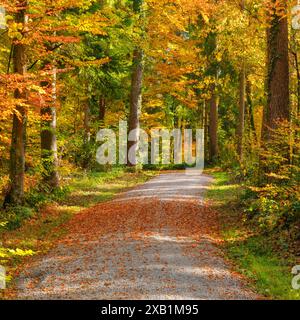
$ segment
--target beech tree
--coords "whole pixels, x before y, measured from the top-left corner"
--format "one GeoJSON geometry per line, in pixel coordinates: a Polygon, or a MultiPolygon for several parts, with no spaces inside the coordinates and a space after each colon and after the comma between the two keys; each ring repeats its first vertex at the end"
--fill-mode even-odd
{"type": "Polygon", "coordinates": [[[289,47],[288,32],[287,5],[285,0],[271,0],[268,2],[269,24],[267,31],[267,106],[265,110],[264,121],[264,126],[265,138],[269,137],[271,132],[269,129],[274,129],[277,125],[277,121],[282,120],[289,120],[290,116],[289,93],[289,47]]]}
{"type": "Polygon", "coordinates": [[[14,93],[16,104],[15,110],[13,114],[13,120],[12,135],[10,157],[10,170],[9,174],[10,180],[10,186],[4,202],[6,204],[22,204],[24,199],[24,185],[25,163],[26,126],[26,109],[27,97],[26,88],[24,85],[27,68],[27,60],[25,39],[26,35],[26,27],[28,19],[27,12],[28,1],[20,0],[15,4],[15,22],[20,25],[18,37],[13,40],[13,69],[15,74],[18,75],[20,80],[23,85],[19,88],[15,89],[15,93],[14,93]]]}
{"type": "MultiPolygon", "coordinates": [[[[135,132],[135,137],[132,141],[128,141],[128,152],[132,150],[131,154],[133,154],[137,151],[138,147],[139,134],[140,122],[140,117],[142,105],[142,93],[143,71],[143,50],[138,46],[135,47],[133,54],[132,72],[131,81],[130,104],[129,108],[128,127],[129,132],[135,132]]],[[[133,0],[133,9],[134,13],[139,15],[139,21],[142,22],[142,17],[141,12],[143,1],[141,0],[133,0]]],[[[136,159],[128,159],[128,166],[136,166],[136,159]]]]}
{"type": "MultiPolygon", "coordinates": [[[[239,74],[239,117],[237,133],[238,133],[237,140],[238,147],[237,150],[239,157],[241,161],[243,160],[244,138],[245,125],[245,121],[246,89],[246,65],[244,59],[243,59],[241,63],[239,74]]],[[[245,6],[245,0],[241,0],[240,6],[241,8],[241,13],[244,14],[245,6]]]]}
{"type": "Polygon", "coordinates": [[[50,86],[50,92],[51,90],[50,98],[45,100],[47,101],[44,104],[42,101],[41,110],[41,153],[43,169],[43,178],[45,185],[53,189],[59,187],[58,161],[57,146],[56,126],[57,118],[56,112],[57,98],[57,73],[56,68],[57,67],[53,66],[51,72],[52,81],[41,85],[44,86],[50,86]]]}

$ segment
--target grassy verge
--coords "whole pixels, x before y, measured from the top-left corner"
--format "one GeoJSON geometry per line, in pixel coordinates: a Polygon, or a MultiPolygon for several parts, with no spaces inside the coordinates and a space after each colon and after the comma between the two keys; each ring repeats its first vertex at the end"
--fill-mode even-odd
{"type": "MultiPolygon", "coordinates": [[[[97,173],[81,174],[69,181],[68,182],[64,192],[60,192],[59,197],[56,196],[56,201],[53,201],[53,195],[46,196],[41,194],[31,194],[29,200],[34,204],[39,203],[40,207],[38,211],[32,214],[17,225],[13,224],[14,228],[7,230],[7,224],[2,222],[0,234],[0,264],[6,268],[9,287],[13,284],[13,278],[18,274],[18,270],[29,256],[46,253],[52,247],[56,240],[64,235],[65,231],[63,225],[79,212],[98,203],[110,200],[118,193],[126,189],[137,185],[146,181],[155,174],[150,171],[133,173],[125,171],[122,169],[113,169],[112,171],[103,173],[97,173]]],[[[32,212],[30,207],[26,209],[32,212]]]]}
{"type": "Polygon", "coordinates": [[[208,192],[208,198],[212,201],[212,205],[220,212],[223,236],[225,249],[229,258],[233,263],[238,271],[244,275],[250,280],[250,284],[255,288],[257,292],[269,298],[273,299],[296,300],[300,299],[300,291],[294,290],[291,285],[292,277],[291,270],[297,263],[297,258],[287,252],[289,250],[284,250],[285,242],[284,235],[274,234],[263,234],[261,230],[252,223],[244,219],[243,208],[240,200],[244,191],[242,186],[230,182],[230,178],[228,174],[217,170],[210,170],[209,173],[214,176],[215,182],[208,192]],[[280,247],[277,243],[281,243],[280,247]]]}

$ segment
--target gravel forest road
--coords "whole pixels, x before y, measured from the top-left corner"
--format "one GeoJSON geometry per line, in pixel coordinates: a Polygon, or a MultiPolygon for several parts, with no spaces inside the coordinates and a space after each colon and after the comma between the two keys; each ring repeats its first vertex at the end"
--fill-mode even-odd
{"type": "Polygon", "coordinates": [[[209,207],[204,198],[206,189],[212,181],[211,177],[204,175],[187,175],[182,172],[171,172],[154,178],[143,185],[122,194],[112,201],[95,206],[78,214],[66,225],[67,235],[47,254],[31,261],[19,277],[17,283],[17,299],[75,299],[79,300],[90,299],[120,300],[127,299],[137,300],[142,299],[151,300],[160,299],[164,300],[175,299],[179,300],[196,299],[222,300],[233,299],[256,299],[257,295],[247,289],[241,277],[230,270],[230,266],[226,263],[218,246],[218,220],[217,213],[209,207]]]}

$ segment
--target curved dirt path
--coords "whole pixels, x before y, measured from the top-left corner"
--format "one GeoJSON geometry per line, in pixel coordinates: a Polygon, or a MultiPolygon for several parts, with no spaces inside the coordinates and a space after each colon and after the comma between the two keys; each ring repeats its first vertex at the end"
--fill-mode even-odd
{"type": "Polygon", "coordinates": [[[142,186],[122,194],[113,201],[102,204],[82,212],[67,224],[68,236],[60,241],[56,247],[45,256],[28,265],[25,272],[19,277],[17,284],[17,298],[22,299],[169,299],[257,299],[256,295],[245,288],[240,277],[231,272],[216,245],[218,241],[218,226],[216,213],[205,204],[203,194],[212,179],[207,176],[192,176],[181,173],[171,173],[158,176],[142,186]]]}

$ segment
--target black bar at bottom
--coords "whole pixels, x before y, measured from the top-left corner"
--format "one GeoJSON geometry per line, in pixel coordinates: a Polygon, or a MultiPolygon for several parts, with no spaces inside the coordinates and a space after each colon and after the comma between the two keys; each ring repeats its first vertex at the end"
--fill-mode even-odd
{"type": "Polygon", "coordinates": [[[242,319],[246,316],[255,319],[263,313],[269,318],[271,314],[278,314],[283,313],[286,317],[289,312],[299,313],[300,304],[296,301],[170,301],[72,301],[0,301],[0,319],[52,319],[75,319],[90,320],[113,319],[181,319],[211,319],[218,318],[223,319],[227,316],[231,319],[242,319]]]}

